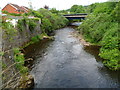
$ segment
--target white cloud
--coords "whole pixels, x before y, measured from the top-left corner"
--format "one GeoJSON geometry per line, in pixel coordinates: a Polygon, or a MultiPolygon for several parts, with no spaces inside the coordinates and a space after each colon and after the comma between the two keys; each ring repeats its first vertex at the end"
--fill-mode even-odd
{"type": "MultiPolygon", "coordinates": [[[[36,9],[40,8],[46,5],[47,5],[51,8],[55,8],[59,10],[71,8],[70,7],[75,4],[80,5],[86,5],[97,2],[104,2],[109,0],[31,0],[32,2],[33,7],[36,9]]],[[[17,5],[23,6],[21,5],[29,7],[27,6],[29,6],[28,3],[30,0],[5,0],[1,3],[3,4],[0,4],[1,9],[2,8],[8,3],[19,4],[17,5]]]]}

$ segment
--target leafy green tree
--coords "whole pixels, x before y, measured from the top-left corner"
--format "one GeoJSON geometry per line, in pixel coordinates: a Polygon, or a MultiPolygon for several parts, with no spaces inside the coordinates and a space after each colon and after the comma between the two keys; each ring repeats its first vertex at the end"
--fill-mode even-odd
{"type": "Polygon", "coordinates": [[[68,11],[66,10],[60,10],[59,13],[59,15],[62,15],[69,14],[69,9],[68,11]]]}
{"type": "Polygon", "coordinates": [[[59,14],[59,12],[60,11],[56,10],[56,8],[53,8],[49,11],[52,12],[54,14],[59,14]]]}
{"type": "Polygon", "coordinates": [[[45,18],[43,20],[42,18],[42,23],[41,27],[42,25],[42,30],[44,30],[44,32],[48,34],[49,33],[52,31],[52,25],[49,20],[50,19],[45,18]]]}
{"type": "Polygon", "coordinates": [[[86,13],[86,12],[85,8],[87,7],[80,5],[73,5],[69,10],[70,12],[74,14],[75,13],[86,13]]]}
{"type": "Polygon", "coordinates": [[[50,11],[46,9],[39,9],[38,12],[43,15],[42,22],[42,28],[44,31],[44,32],[48,34],[53,32],[53,31],[62,27],[66,25],[67,25],[68,21],[66,18],[60,15],[59,14],[57,10],[55,9],[50,10],[50,11]]]}
{"type": "Polygon", "coordinates": [[[75,12],[78,7],[78,5],[74,5],[70,8],[70,12],[75,12]]]}
{"type": "Polygon", "coordinates": [[[92,13],[96,7],[99,3],[95,3],[93,4],[92,4],[88,6],[87,5],[86,12],[88,13],[92,13]]]}
{"type": "Polygon", "coordinates": [[[45,9],[49,9],[49,6],[45,5],[44,7],[45,9]]]}
{"type": "Polygon", "coordinates": [[[101,46],[99,55],[105,60],[103,62],[109,69],[114,70],[119,70],[120,68],[120,38],[119,36],[120,34],[118,26],[118,21],[119,23],[118,18],[119,20],[118,15],[119,11],[118,7],[118,3],[114,2],[107,2],[103,3],[96,3],[95,5],[93,4],[87,7],[91,7],[92,8],[90,12],[92,12],[92,14],[89,14],[86,20],[84,20],[82,24],[79,26],[78,30],[80,30],[80,31],[84,36],[86,40],[97,45],[99,45],[101,46]]]}
{"type": "Polygon", "coordinates": [[[119,18],[120,13],[119,9],[120,11],[120,9],[118,5],[118,3],[112,12],[111,15],[113,20],[117,22],[120,22],[120,16],[119,18]]]}
{"type": "Polygon", "coordinates": [[[79,5],[75,12],[76,13],[85,13],[85,6],[84,8],[81,4],[80,7],[79,5]]]}
{"type": "Polygon", "coordinates": [[[117,3],[113,2],[107,2],[103,3],[99,3],[94,10],[94,12],[95,14],[104,13],[110,14],[115,7],[117,3]],[[101,7],[102,7],[102,8],[101,9],[101,7]]]}

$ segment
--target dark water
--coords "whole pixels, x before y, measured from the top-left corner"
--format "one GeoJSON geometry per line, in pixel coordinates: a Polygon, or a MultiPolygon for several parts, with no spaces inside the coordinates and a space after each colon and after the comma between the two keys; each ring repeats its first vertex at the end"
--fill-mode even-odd
{"type": "Polygon", "coordinates": [[[74,32],[74,29],[70,27],[67,27],[56,31],[55,40],[56,41],[43,41],[30,46],[25,50],[26,52],[26,57],[31,57],[35,59],[33,63],[33,67],[30,73],[34,76],[35,82],[35,87],[33,88],[117,88],[119,87],[120,89],[120,83],[119,79],[120,73],[118,72],[113,72],[104,67],[102,63],[102,59],[97,56],[99,47],[92,46],[90,47],[83,47],[78,39],[72,36],[71,33],[74,32]]]}

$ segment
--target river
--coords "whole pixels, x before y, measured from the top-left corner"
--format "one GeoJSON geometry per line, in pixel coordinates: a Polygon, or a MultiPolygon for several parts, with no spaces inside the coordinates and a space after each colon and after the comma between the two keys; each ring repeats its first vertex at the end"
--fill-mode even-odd
{"type": "Polygon", "coordinates": [[[74,37],[72,34],[72,33],[76,30],[71,27],[65,27],[67,28],[63,28],[56,31],[55,36],[55,40],[53,41],[48,41],[40,42],[30,46],[25,49],[25,50],[30,53],[26,53],[27,57],[30,57],[35,59],[33,63],[33,66],[30,72],[33,76],[35,80],[35,84],[34,88],[117,88],[119,87],[120,89],[120,83],[119,79],[120,73],[118,72],[114,72],[109,70],[102,64],[102,60],[98,57],[96,52],[98,51],[98,48],[92,47],[85,47],[80,43],[79,39],[74,37]]]}

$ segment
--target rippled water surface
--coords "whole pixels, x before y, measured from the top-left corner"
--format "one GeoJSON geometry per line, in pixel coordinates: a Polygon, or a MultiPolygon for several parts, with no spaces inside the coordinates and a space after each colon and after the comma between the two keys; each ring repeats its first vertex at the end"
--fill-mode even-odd
{"type": "Polygon", "coordinates": [[[26,55],[34,57],[33,67],[30,73],[34,76],[35,80],[35,88],[112,88],[110,87],[114,88],[119,87],[120,89],[120,83],[119,79],[120,73],[118,72],[113,72],[104,67],[101,61],[103,61],[97,56],[98,50],[100,48],[92,46],[83,48],[83,46],[77,38],[73,37],[71,33],[75,32],[74,31],[74,29],[70,27],[68,27],[61,29],[57,30],[55,35],[55,39],[54,41],[50,41],[38,43],[32,46],[28,47],[28,49],[26,48],[29,53],[30,54],[26,54],[26,55]],[[32,47],[31,49],[29,48],[32,47]]]}

